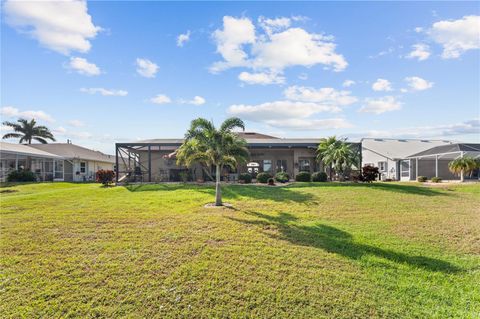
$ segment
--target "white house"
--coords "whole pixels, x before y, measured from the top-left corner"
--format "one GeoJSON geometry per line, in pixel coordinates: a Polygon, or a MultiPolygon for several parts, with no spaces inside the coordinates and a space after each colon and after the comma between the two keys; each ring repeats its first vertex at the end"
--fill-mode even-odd
{"type": "Polygon", "coordinates": [[[379,168],[382,180],[388,179],[397,180],[411,180],[411,168],[410,162],[407,158],[413,154],[419,153],[437,146],[447,145],[453,143],[446,140],[430,140],[408,139],[369,138],[364,138],[361,140],[362,150],[362,166],[371,165],[379,168]]]}

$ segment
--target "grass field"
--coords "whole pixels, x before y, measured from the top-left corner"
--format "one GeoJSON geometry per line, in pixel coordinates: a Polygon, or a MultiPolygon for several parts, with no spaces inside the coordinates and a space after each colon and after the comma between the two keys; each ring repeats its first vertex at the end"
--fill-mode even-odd
{"type": "Polygon", "coordinates": [[[203,208],[204,204],[214,201],[213,187],[186,185],[152,185],[104,188],[96,184],[54,183],[1,187],[1,288],[0,318],[118,317],[141,318],[407,318],[480,318],[480,184],[429,188],[416,184],[376,183],[371,185],[341,184],[296,184],[284,187],[244,186],[236,185],[224,187],[224,197],[234,208],[203,208]]]}

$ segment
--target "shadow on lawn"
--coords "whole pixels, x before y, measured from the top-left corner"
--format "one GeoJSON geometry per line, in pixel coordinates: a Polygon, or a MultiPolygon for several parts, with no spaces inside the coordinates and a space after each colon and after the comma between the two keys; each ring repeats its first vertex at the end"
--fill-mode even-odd
{"type": "MultiPolygon", "coordinates": [[[[222,194],[224,201],[245,197],[254,199],[279,201],[280,202],[291,201],[303,203],[308,203],[314,199],[313,195],[298,192],[291,188],[285,187],[276,187],[247,185],[222,185],[222,194]]],[[[159,191],[189,190],[215,196],[215,186],[213,185],[176,184],[137,184],[125,186],[130,192],[159,191]]]]}
{"type": "Polygon", "coordinates": [[[398,193],[427,196],[450,196],[451,194],[440,190],[431,188],[424,186],[411,185],[392,183],[384,183],[380,182],[368,183],[356,183],[342,182],[344,183],[336,182],[330,182],[326,183],[309,183],[293,184],[288,187],[291,188],[316,187],[356,187],[366,189],[372,189],[388,191],[398,193]]]}
{"type": "Polygon", "coordinates": [[[308,246],[318,248],[331,253],[335,253],[354,260],[359,260],[362,256],[371,255],[389,260],[398,263],[405,263],[411,266],[421,268],[432,271],[437,271],[449,273],[461,271],[459,268],[445,261],[433,258],[421,256],[412,256],[391,250],[376,247],[364,244],[355,243],[351,234],[331,226],[320,224],[312,226],[303,226],[295,224],[298,218],[289,213],[281,213],[276,216],[269,215],[257,212],[246,212],[246,214],[257,218],[255,219],[241,219],[233,217],[226,217],[234,221],[271,229],[272,226],[278,230],[278,234],[267,234],[272,238],[286,240],[297,245],[308,246]]]}

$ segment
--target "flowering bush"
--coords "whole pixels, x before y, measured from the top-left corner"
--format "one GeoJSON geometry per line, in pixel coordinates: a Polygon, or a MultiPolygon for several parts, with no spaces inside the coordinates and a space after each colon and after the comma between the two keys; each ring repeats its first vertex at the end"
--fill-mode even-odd
{"type": "Polygon", "coordinates": [[[115,176],[115,174],[113,170],[105,170],[101,169],[96,172],[96,181],[103,184],[103,185],[107,186],[112,183],[115,176]]]}

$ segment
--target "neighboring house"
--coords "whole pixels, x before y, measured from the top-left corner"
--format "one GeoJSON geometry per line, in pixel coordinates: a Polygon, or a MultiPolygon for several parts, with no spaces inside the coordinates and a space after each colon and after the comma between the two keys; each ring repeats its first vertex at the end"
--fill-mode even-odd
{"type": "MultiPolygon", "coordinates": [[[[454,144],[450,144],[438,146],[429,149],[409,156],[404,160],[402,162],[402,174],[404,174],[406,179],[408,174],[409,180],[416,180],[418,176],[424,176],[430,179],[433,177],[438,177],[444,180],[459,180],[460,176],[454,174],[449,171],[448,164],[456,158],[467,156],[474,158],[480,158],[480,143],[456,143],[454,144]]],[[[480,179],[479,170],[477,169],[464,176],[465,180],[476,180],[480,179]]]]}
{"type": "Polygon", "coordinates": [[[61,157],[65,160],[64,169],[64,181],[72,181],[76,182],[89,181],[94,181],[96,172],[101,169],[114,170],[115,156],[109,155],[73,144],[69,143],[51,143],[49,144],[31,144],[30,147],[50,153],[61,157]]]}
{"type": "Polygon", "coordinates": [[[437,146],[450,145],[452,142],[444,140],[430,140],[408,139],[369,138],[364,138],[361,140],[362,154],[362,166],[371,165],[379,168],[380,174],[382,180],[388,179],[397,180],[411,180],[411,168],[410,161],[404,160],[413,154],[421,152],[437,146]]]}
{"type": "MultiPolygon", "coordinates": [[[[240,136],[246,139],[248,148],[250,152],[250,161],[245,165],[240,166],[235,170],[225,169],[223,173],[224,177],[230,180],[235,180],[239,173],[248,172],[255,174],[261,172],[267,172],[274,174],[281,171],[286,171],[293,179],[300,171],[306,171],[311,173],[324,169],[322,165],[316,161],[316,150],[321,138],[282,138],[251,132],[240,132],[240,136]]],[[[120,182],[128,175],[130,180],[150,182],[173,181],[180,180],[182,172],[188,173],[193,180],[208,180],[208,175],[200,165],[195,165],[188,170],[184,167],[176,166],[176,159],[169,156],[183,143],[183,139],[154,139],[128,143],[116,143],[116,149],[117,167],[119,167],[117,175],[120,182]],[[126,167],[123,171],[121,166],[126,167]]],[[[211,175],[211,171],[207,172],[211,175]]]]}
{"type": "Polygon", "coordinates": [[[64,158],[60,156],[34,148],[28,145],[18,144],[13,144],[4,142],[0,142],[0,182],[5,182],[8,175],[11,171],[20,170],[30,170],[36,174],[39,181],[64,181],[64,158]]]}

